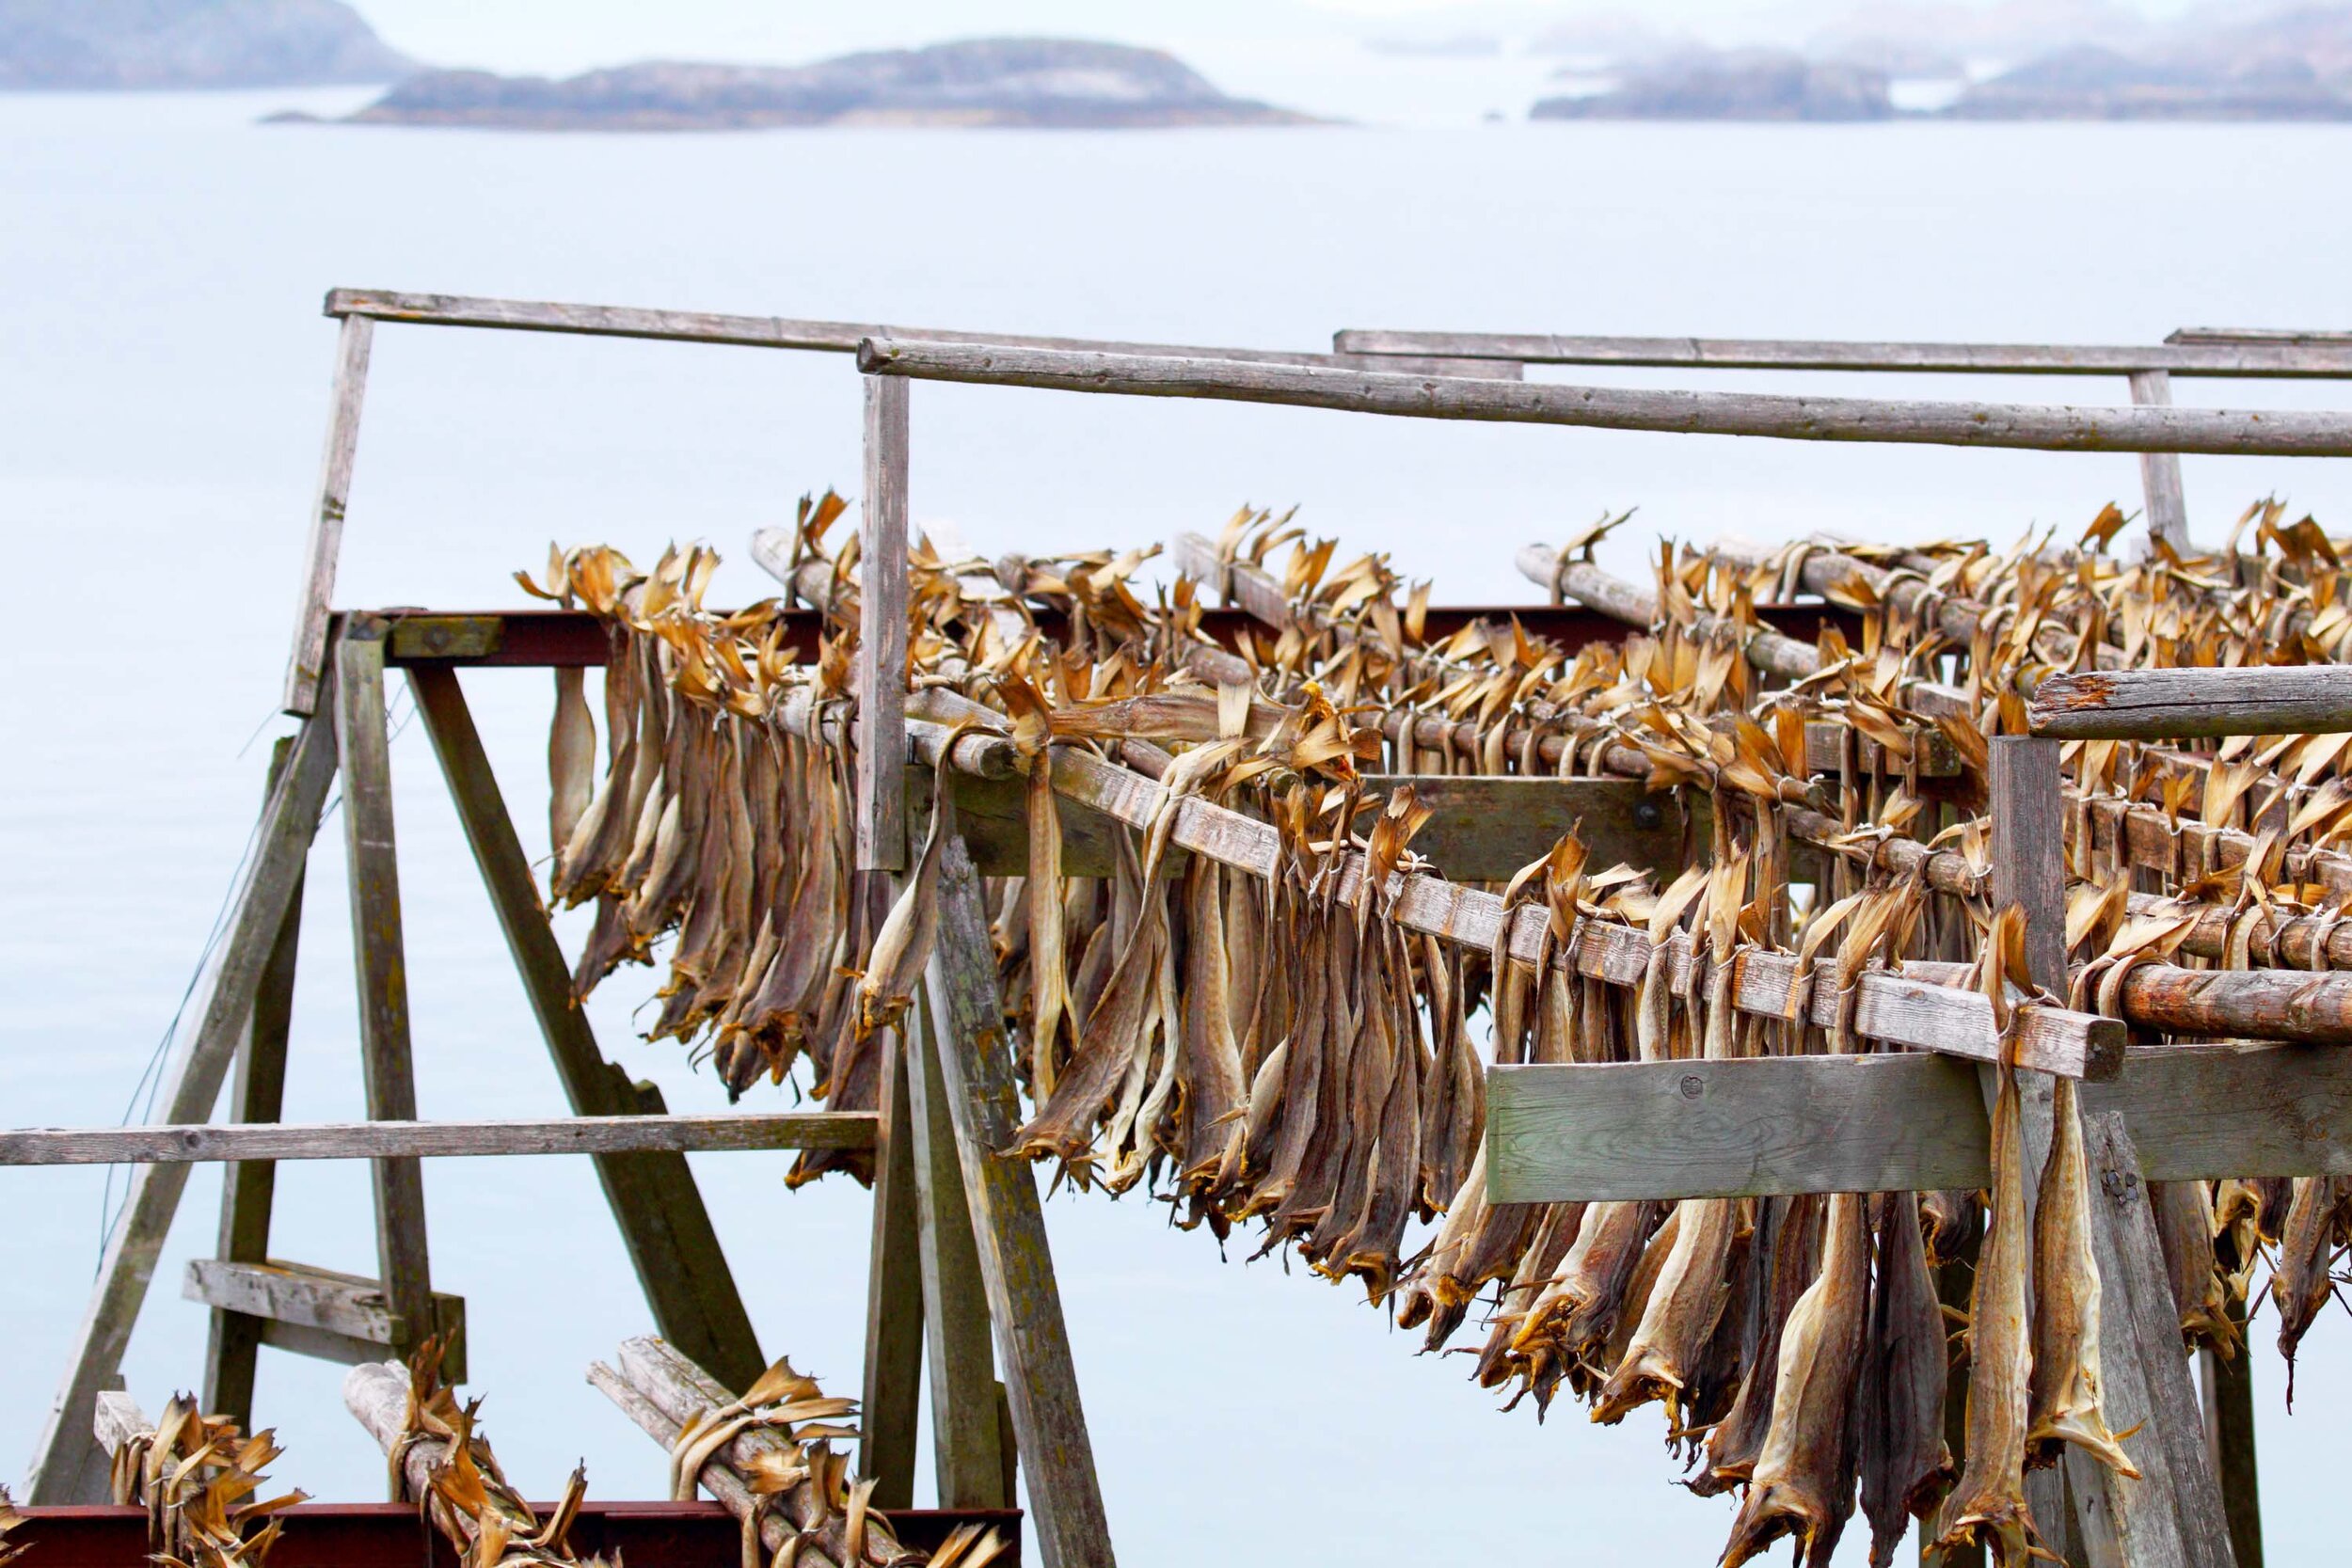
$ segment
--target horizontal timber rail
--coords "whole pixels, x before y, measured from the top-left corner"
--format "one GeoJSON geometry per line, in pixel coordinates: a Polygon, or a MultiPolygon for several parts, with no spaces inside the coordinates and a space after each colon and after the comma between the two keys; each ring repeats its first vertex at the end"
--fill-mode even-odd
{"type": "MultiPolygon", "coordinates": [[[[610,660],[610,637],[604,623],[588,610],[549,609],[473,611],[397,609],[376,611],[391,623],[386,660],[389,667],[505,668],[601,667],[610,660]]],[[[1633,628],[1615,617],[1574,604],[1431,606],[1426,614],[1426,637],[1438,642],[1473,623],[1519,624],[1529,634],[1573,649],[1593,642],[1619,643],[1633,628]]],[[[1815,639],[1822,626],[1833,626],[1858,641],[1859,618],[1837,607],[1805,604],[1757,606],[1758,620],[1789,639],[1815,639]]],[[[813,610],[783,610],[784,648],[799,662],[814,662],[823,626],[822,612],[813,610]]],[[[1200,630],[1221,648],[1235,648],[1242,632],[1262,624],[1246,608],[1225,607],[1205,609],[1200,630]]],[[[1056,610],[1031,609],[1031,620],[1049,638],[1066,638],[1066,618],[1056,610]]]]}
{"type": "Polygon", "coordinates": [[[1344,355],[1486,358],[1526,364],[1677,368],[2063,375],[2107,375],[2156,372],[2189,377],[2265,378],[2352,376],[2352,336],[2287,334],[2275,337],[2200,331],[2177,333],[2165,344],[2142,346],[2004,344],[1470,333],[1346,329],[1334,334],[1334,349],[1344,355]]]}
{"type": "Polygon", "coordinates": [[[859,366],[869,374],[1096,393],[1247,402],[1420,418],[1831,441],[1885,442],[2058,451],[2162,452],[2315,457],[2352,455],[2352,413],[2206,409],[2147,405],[2113,407],[1792,396],[1509,383],[1299,365],[1044,349],[1000,348],[953,341],[871,340],[860,347],[859,366]]]}
{"type": "MultiPolygon", "coordinates": [[[[1989,1130],[1979,1074],[1961,1061],[1923,1054],[1789,1056],[1585,1065],[1500,1065],[1488,1071],[1487,1196],[1496,1203],[1983,1188],[1989,1185],[1989,1130]]],[[[2352,1053],[2265,1042],[2135,1048],[2113,1081],[2083,1086],[2083,1112],[2124,1112],[2146,1177],[2160,1180],[2352,1174],[2352,1053]]]]}
{"type": "Polygon", "coordinates": [[[2039,684],[2027,707],[2033,734],[2065,739],[2129,739],[2341,733],[2352,731],[2352,665],[2297,665],[2228,668],[2174,668],[2059,673],[2039,684]]]}
{"type": "Polygon", "coordinates": [[[135,1126],[103,1130],[34,1129],[0,1131],[0,1166],[112,1164],[166,1164],[409,1157],[467,1157],[679,1151],[866,1148],[876,1142],[876,1114],[869,1112],[796,1112],[776,1114],[578,1117],[535,1120],[443,1121],[378,1121],[316,1124],[246,1123],[135,1126]]]}
{"type": "MultiPolygon", "coordinates": [[[[1342,366],[1364,363],[1349,356],[1329,352],[1159,345],[1139,342],[895,326],[886,325],[358,289],[334,289],[325,298],[326,316],[408,324],[715,344],[849,355],[866,339],[894,337],[937,339],[1004,346],[1179,355],[1269,364],[1342,366]]],[[[1430,361],[1431,372],[1517,380],[1518,368],[1482,356],[1441,366],[1430,361]]]]}

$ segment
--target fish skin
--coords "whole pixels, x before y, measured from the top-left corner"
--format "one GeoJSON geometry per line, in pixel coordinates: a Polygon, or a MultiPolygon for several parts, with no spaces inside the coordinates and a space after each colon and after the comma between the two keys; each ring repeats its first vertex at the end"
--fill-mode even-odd
{"type": "Polygon", "coordinates": [[[2184,1338],[2188,1344],[2211,1349],[2227,1360],[2234,1355],[2239,1337],[2229,1316],[2229,1291],[2217,1261],[2214,1243],[2218,1227],[2210,1185],[2201,1180],[2149,1182],[2149,1196],[2184,1338]]]}
{"type": "Polygon", "coordinates": [[[2065,1443],[2078,1446],[2124,1477],[2140,1474],[2109,1430],[2103,1412],[2100,1353],[2102,1287],[2092,1243],[2090,1180],[2074,1081],[2058,1077],[2054,1095],[2051,1145],[2042,1178],[2034,1225],[2034,1320],[2026,1461],[2029,1468],[2056,1462],[2065,1443]]]}
{"type": "Polygon", "coordinates": [[[2295,1178],[2281,1234],[2272,1289],[2280,1321],[2277,1347],[2289,1367],[2288,1402],[2292,1408],[2293,1372],[2300,1341],[2333,1293],[2328,1265],[2333,1250],[2336,1217],[2352,1182],[2342,1176],[2295,1178]]]}
{"type": "Polygon", "coordinates": [[[1783,1536],[1792,1536],[1808,1565],[1825,1562],[1852,1510],[1855,1472],[1851,1408],[1867,1326],[1870,1248],[1866,1195],[1838,1193],[1828,1199],[1821,1272],[1798,1301],[1785,1330],[1776,1365],[1772,1418],[1723,1558],[1724,1568],[1737,1568],[1783,1536]]]}
{"type": "Polygon", "coordinates": [[[2024,1492],[2024,1475],[2032,1367],[2031,1325],[2026,1305],[2033,1239],[2027,1234],[2019,1092],[2013,1069],[2002,1068],[1992,1124],[1993,1198],[1989,1227],[1980,1251],[1971,1300],[1969,1327],[1970,1375],[1965,1422],[1965,1465],[1945,1514],[1947,1522],[1938,1546],[1981,1542],[1997,1568],[2023,1568],[2042,1544],[2024,1492]]]}
{"type": "Polygon", "coordinates": [[[1871,1568],[1889,1568],[1912,1519],[1929,1520],[1958,1476],[1945,1435],[1946,1397],[1948,1380],[1946,1330],[1922,1234],[1918,1194],[1882,1194],[1876,1234],[1877,1267],[1857,1416],[1861,1508],[1871,1528],[1871,1568]]]}
{"type": "Polygon", "coordinates": [[[1707,1466],[1690,1485],[1700,1496],[1714,1496],[1750,1481],[1771,1423],[1780,1352],[1788,1317],[1817,1274],[1826,1201],[1822,1195],[1807,1194],[1769,1199],[1776,1210],[1772,1226],[1772,1253],[1756,1341],[1731,1411],[1707,1437],[1707,1466]]]}
{"type": "Polygon", "coordinates": [[[1224,883],[1220,867],[1204,857],[1196,857],[1187,869],[1184,880],[1186,942],[1184,959],[1183,1064],[1178,1081],[1178,1115],[1184,1129],[1182,1179],[1188,1191],[1200,1192],[1217,1176],[1247,1130],[1234,1112],[1243,1106],[1246,1089],[1240,1049],[1232,1034],[1227,947],[1221,939],[1224,883]]]}

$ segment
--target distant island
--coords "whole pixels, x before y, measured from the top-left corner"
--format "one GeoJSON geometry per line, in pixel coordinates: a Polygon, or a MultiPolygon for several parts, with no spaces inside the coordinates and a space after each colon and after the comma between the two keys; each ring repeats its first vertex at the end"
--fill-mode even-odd
{"type": "Polygon", "coordinates": [[[417,64],[382,42],[362,18],[341,0],[0,0],[0,90],[121,90],[168,88],[245,88],[384,83],[406,76],[417,64]]]}
{"type": "Polygon", "coordinates": [[[1806,54],[1763,50],[1710,51],[1686,46],[1667,53],[1622,55],[1613,72],[1597,83],[1587,69],[1562,72],[1585,79],[1583,89],[1543,99],[1531,109],[1531,119],[1840,121],[1935,119],[1987,120],[2352,120],[2352,8],[2334,4],[2251,14],[2221,24],[2205,11],[2123,47],[2077,40],[2044,49],[2010,68],[1975,78],[1956,59],[1914,38],[1846,36],[1806,54]],[[1897,79],[1945,88],[1925,104],[1898,97],[1897,79]]]}
{"type": "Polygon", "coordinates": [[[1256,101],[1230,97],[1173,56],[1161,51],[1092,41],[1030,39],[961,40],[919,49],[854,54],[799,67],[645,61],[558,80],[474,71],[431,71],[408,78],[341,123],[578,131],[682,131],[834,126],[917,126],[1107,128],[1304,124],[1311,119],[1256,101]]]}

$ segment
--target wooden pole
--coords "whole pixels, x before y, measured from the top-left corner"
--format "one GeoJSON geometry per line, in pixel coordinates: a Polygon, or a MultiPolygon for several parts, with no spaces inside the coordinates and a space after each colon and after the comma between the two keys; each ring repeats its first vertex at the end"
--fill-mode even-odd
{"type": "MultiPolygon", "coordinates": [[[[2183,555],[2189,552],[2190,543],[2179,454],[2168,452],[2143,452],[2140,456],[2147,525],[2151,537],[2161,539],[2183,555]]],[[[2133,404],[2153,408],[2171,406],[2170,372],[2161,368],[2133,371],[2128,377],[2133,404]]]]}
{"type": "Polygon", "coordinates": [[[2243,1303],[2232,1302],[2229,1315],[2238,1332],[2239,1353],[2225,1360],[2207,1349],[2201,1356],[2209,1454],[2216,1472],[2236,1568],[2263,1568],[2263,1546],[2251,1369],[2252,1346],[2243,1303]]]}
{"type": "MultiPolygon", "coordinates": [[[[380,617],[355,615],[346,620],[337,652],[336,722],[343,782],[342,812],[348,863],[363,1075],[370,1120],[417,1120],[392,806],[383,661],[388,624],[380,617]]],[[[397,1324],[391,1349],[404,1361],[434,1329],[421,1167],[412,1156],[375,1160],[373,1180],[380,1280],[397,1324]]]]}
{"type": "Polygon", "coordinates": [[[1799,439],[1909,443],[2060,451],[2171,451],[2283,456],[2352,456],[2352,417],[2343,413],[2085,406],[1802,397],[1530,384],[1179,357],[979,346],[948,342],[872,339],[860,346],[860,368],[870,374],[1096,393],[1247,402],[1407,417],[1799,439]]]}
{"type": "Polygon", "coordinates": [[[926,980],[938,1063],[968,1200],[981,1271],[1027,1485],[1034,1535],[1044,1568],[1111,1568],[1113,1554],[1034,1176],[1026,1164],[996,1154],[1011,1144],[1020,1119],[995,961],[977,877],[960,836],[944,846],[937,938],[926,980]]]}
{"type": "Polygon", "coordinates": [[[356,1123],[148,1125],[129,1128],[0,1130],[0,1166],[116,1164],[153,1164],[394,1158],[443,1158],[744,1150],[859,1148],[874,1144],[874,1115],[864,1111],[702,1115],[581,1116],[545,1119],[421,1121],[375,1120],[356,1123]]]}
{"type": "MultiPolygon", "coordinates": [[[[298,879],[259,982],[245,1037],[238,1049],[231,1089],[234,1119],[243,1124],[271,1124],[281,1117],[302,904],[302,882],[298,879]]],[[[265,1322],[251,1315],[215,1307],[210,1314],[203,1388],[203,1410],[229,1418],[251,1432],[253,1386],[265,1322]]],[[[275,1164],[265,1161],[233,1163],[225,1167],[216,1255],[221,1259],[258,1263],[266,1260],[274,1196],[275,1164]]],[[[273,749],[269,788],[274,794],[292,754],[294,738],[281,736],[273,749]]]]}
{"type": "Polygon", "coordinates": [[[856,665],[858,813],[856,826],[857,868],[864,870],[899,870],[907,864],[904,823],[905,708],[907,679],[907,493],[909,460],[909,388],[902,380],[865,378],[865,484],[860,521],[861,616],[856,665]]]}
{"type": "MultiPolygon", "coordinates": [[[[335,769],[334,736],[329,722],[314,718],[298,733],[292,757],[265,812],[243,879],[231,893],[228,928],[193,1013],[198,1022],[167,1066],[159,1101],[167,1122],[199,1122],[211,1115],[287,916],[335,769]]],[[[69,1368],[46,1418],[26,1482],[27,1501],[42,1504],[105,1500],[106,1471],[90,1437],[95,1395],[114,1381],[185,1183],[185,1165],[143,1167],[134,1172],[121,1212],[108,1239],[69,1368]]]]}
{"type": "Polygon", "coordinates": [[[2163,739],[2172,737],[2339,733],[2352,730],[2352,667],[2322,664],[2218,668],[2180,668],[2063,673],[2044,678],[2027,705],[2033,734],[2063,739],[2092,738],[2163,739]]]}
{"type": "Polygon", "coordinates": [[[920,1384],[925,1354],[924,1297],[920,1259],[914,1141],[906,1049],[899,1030],[885,1032],[877,1132],[861,1424],[860,1474],[875,1481],[874,1502],[882,1508],[913,1507],[920,1384]]]}
{"type": "Polygon", "coordinates": [[[1995,344],[1590,336],[1344,329],[1334,335],[1335,351],[1360,356],[1397,355],[1498,358],[1537,364],[1646,366],[1667,368],[2078,375],[2161,372],[2175,375],[2237,377],[2352,376],[2352,339],[2341,334],[2240,334],[2212,331],[2175,333],[2162,345],[1995,344]]]}
{"type": "Polygon", "coordinates": [[[354,465],[372,344],[373,322],[364,316],[346,316],[340,326],[326,446],[312,507],[295,634],[282,700],[285,712],[305,718],[316,711],[326,665],[329,616],[354,465]]]}
{"type": "Polygon", "coordinates": [[[920,1218],[918,1253],[923,1296],[938,1506],[951,1509],[1012,1507],[1002,1486],[1009,1466],[999,1442],[996,1386],[992,1355],[991,1310],[981,1274],[972,1205],[968,1200],[933,1030],[916,1025],[907,1064],[915,1182],[920,1218]]]}
{"type": "MultiPolygon", "coordinates": [[[[419,667],[408,672],[417,702],[505,940],[572,1111],[579,1116],[613,1117],[667,1111],[653,1085],[637,1085],[602,1055],[572,981],[454,672],[419,667]]],[[[596,1174],[660,1333],[723,1380],[745,1388],[766,1365],[718,1236],[682,1152],[597,1155],[596,1174]]]]}

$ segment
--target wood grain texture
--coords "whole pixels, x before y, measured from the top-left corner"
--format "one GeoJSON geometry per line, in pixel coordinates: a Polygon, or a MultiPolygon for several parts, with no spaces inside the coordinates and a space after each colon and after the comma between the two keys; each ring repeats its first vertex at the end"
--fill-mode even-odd
{"type": "Polygon", "coordinates": [[[2084,1134],[2092,1184],[2093,1242],[2103,1285],[2102,1368],[2114,1405],[2106,1411],[2111,1429],[2121,1432],[2140,1424],[2139,1436],[2126,1449],[2144,1475],[2137,1481],[2103,1470],[2099,1478],[2114,1518],[2122,1560],[2133,1568],[2233,1568],[2226,1514],[2207,1450],[2202,1421],[2141,1167],[2124,1116],[2085,1111],[2084,1134]]]}
{"type": "Polygon", "coordinates": [[[421,1325],[402,1320],[380,1282],[359,1275],[273,1259],[254,1262],[191,1259],[183,1283],[183,1297],[266,1322],[314,1330],[373,1347],[379,1357],[395,1343],[418,1341],[427,1335],[440,1335],[446,1347],[442,1370],[452,1383],[466,1380],[466,1308],[462,1298],[442,1291],[431,1292],[428,1320],[421,1325]]]}
{"type": "MultiPolygon", "coordinates": [[[[2190,547],[2185,501],[2179,455],[2172,453],[2146,452],[2140,455],[2146,524],[2152,536],[2160,537],[2185,555],[2190,547]]],[[[2142,406],[2171,406],[2170,372],[2165,369],[2135,370],[2128,378],[2133,404],[2142,406]]]]}
{"type": "Polygon", "coordinates": [[[883,1037],[868,1265],[867,1302],[858,1454],[861,1478],[874,1480],[877,1506],[904,1508],[913,1506],[919,1400],[926,1348],[914,1132],[905,1045],[900,1032],[892,1029],[883,1037]]]}
{"type": "Polygon", "coordinates": [[[974,1219],[932,1029],[916,1026],[907,1065],[918,1218],[918,1254],[938,1506],[952,1508],[1011,1506],[1003,1485],[1008,1467],[998,1427],[990,1309],[974,1227],[974,1219]]]}
{"type": "Polygon", "coordinates": [[[1009,348],[899,339],[868,341],[860,346],[859,368],[870,374],[1071,391],[1260,403],[1406,417],[1797,439],[1912,443],[2056,451],[2169,451],[2285,456],[2352,456],[2352,415],[2289,411],[2082,406],[1827,398],[1526,384],[1168,356],[1009,348]]]}
{"type": "Polygon", "coordinates": [[[1025,1163],[1003,1159],[995,1152],[1010,1145],[1020,1118],[993,951],[977,875],[960,839],[950,839],[943,855],[938,933],[927,980],[939,1062],[965,1184],[996,1343],[1027,1483],[1033,1538],[1045,1568],[1110,1568],[1114,1558],[1034,1175],[1025,1163]]]}
{"type": "Polygon", "coordinates": [[[31,1129],[0,1131],[0,1166],[112,1164],[157,1165],[250,1161],[432,1158],[866,1148],[874,1140],[874,1114],[866,1112],[792,1112],[773,1114],[594,1116],[523,1120],[383,1121],[313,1124],[159,1124],[113,1129],[31,1129]]]}
{"type": "MultiPolygon", "coordinates": [[[[653,1085],[637,1085],[603,1056],[571,984],[570,968],[561,951],[454,671],[418,667],[408,673],[417,704],[507,946],[571,1109],[580,1117],[631,1116],[666,1109],[653,1085]]],[[[714,1227],[683,1152],[652,1150],[631,1154],[599,1153],[595,1160],[598,1179],[660,1332],[722,1378],[747,1386],[767,1365],[714,1227]]]]}
{"type": "MultiPolygon", "coordinates": [[[[158,1106],[166,1122],[200,1122],[211,1116],[294,897],[337,765],[332,721],[316,717],[303,724],[278,786],[263,814],[249,860],[230,896],[228,921],[216,958],[187,1009],[196,1025],[182,1037],[164,1070],[158,1106]]],[[[28,1503],[103,1501],[107,1481],[89,1436],[93,1399],[115,1377],[184,1186],[186,1166],[143,1166],[133,1173],[121,1211],[107,1240],[68,1368],[44,1423],[25,1484],[28,1503]]]]}
{"type": "MultiPolygon", "coordinates": [[[[1489,1072],[1488,1177],[1491,1201],[1610,1200],[1986,1186],[1989,1124],[1971,1066],[1928,1053],[1677,1062],[1494,1067],[1489,1072]]],[[[2352,1061],[2343,1052],[2251,1044],[2152,1047],[2131,1053],[2115,1080],[2083,1085],[2083,1106],[2126,1116],[2147,1180],[2352,1174],[2352,1061]]]]}
{"type": "MultiPolygon", "coordinates": [[[[898,336],[1004,345],[1175,354],[1275,364],[1347,365],[1373,363],[1359,356],[1323,352],[1162,345],[1117,341],[906,327],[876,323],[854,323],[341,288],[328,292],[324,313],[343,319],[612,337],[847,354],[866,338],[898,336]]],[[[1520,367],[1485,355],[1466,357],[1412,356],[1421,372],[1518,379],[1520,367]]]]}
{"type": "Polygon", "coordinates": [[[901,776],[907,761],[905,713],[907,680],[907,495],[910,431],[908,388],[901,382],[871,377],[865,379],[864,492],[860,508],[861,609],[856,654],[857,772],[856,864],[860,870],[898,870],[907,864],[901,776]]]}
{"type": "MultiPolygon", "coordinates": [[[[388,624],[376,616],[348,616],[338,645],[335,702],[358,1006],[362,1074],[370,1120],[417,1120],[387,723],[384,654],[388,624]]],[[[379,1273],[395,1316],[421,1338],[429,1321],[430,1269],[421,1171],[413,1156],[374,1160],[373,1177],[379,1273]]],[[[402,1358],[417,1348],[413,1339],[392,1346],[402,1358]]]]}
{"type": "Polygon", "coordinates": [[[328,427],[310,516],[295,635],[280,703],[285,712],[306,718],[316,710],[327,656],[328,623],[353,472],[372,344],[373,324],[367,317],[351,316],[341,322],[331,390],[328,427]]]}
{"type": "Polygon", "coordinates": [[[155,1426],[127,1391],[101,1390],[96,1399],[92,1435],[101,1450],[110,1456],[134,1438],[152,1435],[155,1426]]]}
{"type": "MultiPolygon", "coordinates": [[[[301,915],[302,883],[297,880],[259,982],[243,1039],[238,1048],[230,1091],[231,1116],[239,1123],[276,1123],[281,1116],[301,915]]],[[[247,1315],[216,1307],[210,1315],[202,1387],[203,1410],[230,1418],[252,1432],[252,1396],[264,1323],[247,1315]]],[[[232,1163],[224,1168],[216,1255],[222,1259],[257,1262],[266,1259],[275,1191],[275,1164],[267,1162],[232,1163]]],[[[285,736],[274,743],[267,793],[275,793],[293,753],[294,737],[285,736]]]]}
{"type": "Polygon", "coordinates": [[[2033,734],[2061,739],[2092,738],[2160,739],[2173,737],[2331,733],[2352,730],[2352,668],[2333,664],[2252,667],[2157,669],[2062,673],[2043,679],[2027,706],[2033,734]]]}
{"type": "Polygon", "coordinates": [[[1360,356],[1405,355],[1504,358],[1524,363],[1822,371],[2029,374],[2113,375],[2151,371],[2191,376],[2331,378],[2352,376],[2352,339],[2342,335],[2226,334],[2210,329],[2176,333],[2162,345],[1984,344],[1437,332],[1343,329],[1333,337],[1336,351],[1360,356]]]}

